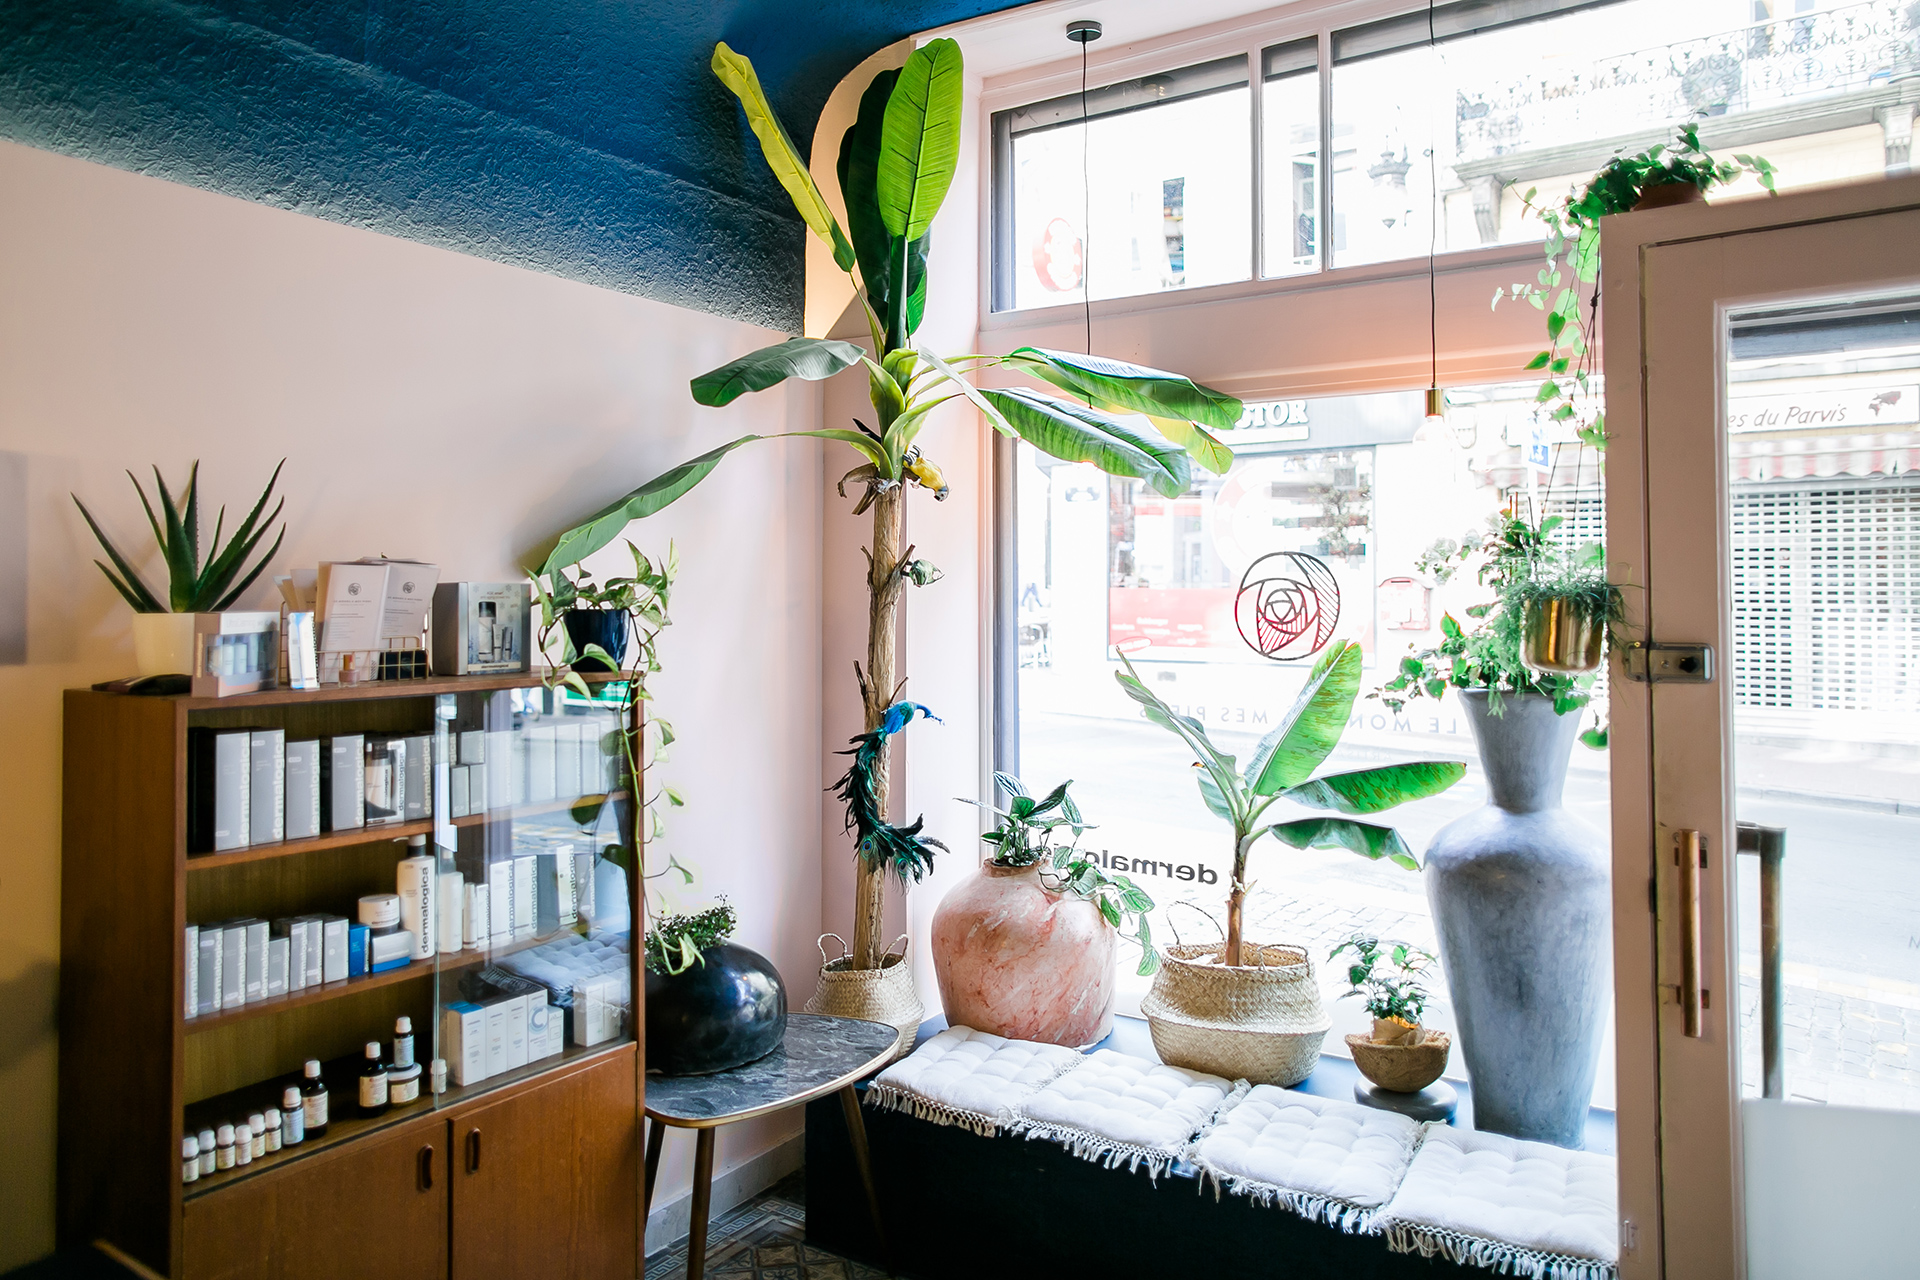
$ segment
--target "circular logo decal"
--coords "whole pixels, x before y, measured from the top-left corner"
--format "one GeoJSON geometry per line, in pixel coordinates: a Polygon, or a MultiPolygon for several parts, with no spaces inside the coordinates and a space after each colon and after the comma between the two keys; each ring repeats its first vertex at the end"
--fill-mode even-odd
{"type": "Polygon", "coordinates": [[[1235,600],[1235,622],[1243,641],[1262,656],[1280,661],[1304,658],[1322,649],[1331,638],[1340,614],[1340,591],[1332,572],[1322,559],[1300,552],[1274,552],[1258,558],[1244,573],[1235,600]]]}

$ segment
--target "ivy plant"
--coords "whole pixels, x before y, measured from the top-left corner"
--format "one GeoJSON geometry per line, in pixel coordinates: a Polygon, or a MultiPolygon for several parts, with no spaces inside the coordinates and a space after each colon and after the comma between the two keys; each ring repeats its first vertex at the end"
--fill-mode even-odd
{"type": "Polygon", "coordinates": [[[1373,1018],[1397,1020],[1410,1026],[1420,1024],[1429,994],[1423,977],[1436,958],[1433,954],[1404,942],[1382,940],[1365,934],[1356,934],[1336,946],[1329,954],[1330,962],[1351,951],[1355,955],[1344,971],[1351,988],[1340,997],[1365,996],[1364,1008],[1373,1018]]]}

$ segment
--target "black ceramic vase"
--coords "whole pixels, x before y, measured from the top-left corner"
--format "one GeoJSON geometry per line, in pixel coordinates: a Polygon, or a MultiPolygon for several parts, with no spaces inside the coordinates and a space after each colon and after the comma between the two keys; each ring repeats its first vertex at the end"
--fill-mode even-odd
{"type": "Polygon", "coordinates": [[[678,975],[646,973],[646,1069],[676,1076],[713,1074],[763,1058],[781,1044],[788,1019],[785,986],[772,962],[751,949],[729,943],[705,949],[703,960],[678,975]]]}
{"type": "MultiPolygon", "coordinates": [[[[563,622],[574,652],[582,655],[590,644],[597,644],[617,660],[624,660],[629,624],[628,614],[623,610],[569,609],[563,615],[563,622]]],[[[612,671],[618,669],[597,658],[582,658],[571,664],[577,669],[585,671],[612,671]]]]}

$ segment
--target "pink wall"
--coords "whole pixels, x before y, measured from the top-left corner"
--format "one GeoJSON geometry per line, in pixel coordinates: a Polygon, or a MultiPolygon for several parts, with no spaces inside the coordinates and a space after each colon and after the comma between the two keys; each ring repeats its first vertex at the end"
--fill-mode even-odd
{"type": "MultiPolygon", "coordinates": [[[[0,460],[24,459],[28,513],[28,662],[0,668],[8,731],[0,740],[0,808],[9,818],[0,857],[0,1099],[0,1270],[51,1248],[59,894],[60,690],[132,673],[127,610],[90,563],[97,552],[66,494],[76,491],[128,547],[148,541],[123,469],[156,463],[174,480],[198,457],[209,496],[244,505],[283,454],[289,533],[275,568],[376,552],[435,560],[449,579],[509,577],[534,542],[656,472],[737,434],[812,426],[820,410],[813,386],[755,396],[720,414],[690,403],[687,376],[779,337],[761,329],[28,149],[0,143],[0,460]]],[[[815,441],[786,441],[741,452],[693,496],[633,532],[646,551],[677,539],[683,570],[657,694],[681,738],[662,773],[688,796],[659,847],[701,870],[701,883],[676,896],[689,905],[725,891],[741,911],[741,941],[772,956],[802,1001],[811,990],[820,888],[821,453],[815,441]]],[[[800,1126],[797,1114],[722,1132],[722,1169],[774,1146],[800,1126]]],[[[669,1149],[657,1206],[684,1188],[691,1144],[669,1149]]]]}

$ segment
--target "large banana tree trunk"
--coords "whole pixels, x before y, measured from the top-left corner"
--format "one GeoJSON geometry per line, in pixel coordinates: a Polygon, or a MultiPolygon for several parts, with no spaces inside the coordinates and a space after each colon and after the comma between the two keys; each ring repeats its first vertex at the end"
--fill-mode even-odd
{"type": "MultiPolygon", "coordinates": [[[[867,660],[861,683],[867,732],[879,727],[896,694],[896,639],[898,612],[904,583],[900,572],[904,483],[879,492],[873,504],[873,531],[869,570],[870,615],[867,660]]],[[[870,865],[865,859],[857,859],[856,913],[853,952],[856,969],[879,969],[886,941],[882,935],[886,867],[870,865]]],[[[890,744],[883,744],[875,776],[876,796],[880,818],[889,819],[890,744]]]]}

